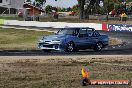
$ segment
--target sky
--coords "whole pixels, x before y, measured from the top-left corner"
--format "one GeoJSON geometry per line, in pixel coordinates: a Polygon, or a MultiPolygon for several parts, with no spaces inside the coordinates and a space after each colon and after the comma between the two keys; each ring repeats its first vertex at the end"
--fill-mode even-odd
{"type": "MultiPolygon", "coordinates": [[[[54,6],[67,8],[68,7],[72,7],[72,6],[77,4],[78,3],[77,0],[56,0],[58,1],[52,0],[47,0],[46,3],[46,5],[50,5],[54,6]]],[[[31,0],[33,1],[35,0],[31,0]]]]}

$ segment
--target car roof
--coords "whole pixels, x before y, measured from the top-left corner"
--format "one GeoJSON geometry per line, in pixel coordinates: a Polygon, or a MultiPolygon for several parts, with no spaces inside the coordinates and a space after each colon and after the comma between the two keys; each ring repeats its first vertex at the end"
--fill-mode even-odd
{"type": "Polygon", "coordinates": [[[66,27],[62,29],[81,29],[85,28],[88,29],[92,29],[92,31],[96,31],[95,30],[94,28],[86,27],[66,27]]]}
{"type": "Polygon", "coordinates": [[[71,29],[69,28],[75,29],[73,28],[77,29],[75,28],[81,28],[79,29],[84,28],[93,29],[95,28],[85,27],[66,27],[64,28],[68,28],[71,29]]]}

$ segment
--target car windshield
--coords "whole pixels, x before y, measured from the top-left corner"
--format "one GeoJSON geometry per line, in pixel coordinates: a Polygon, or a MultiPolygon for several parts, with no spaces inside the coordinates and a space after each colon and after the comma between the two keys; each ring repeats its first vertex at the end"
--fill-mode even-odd
{"type": "Polygon", "coordinates": [[[65,28],[60,30],[59,30],[57,34],[70,34],[70,35],[74,33],[75,29],[65,28]]]}

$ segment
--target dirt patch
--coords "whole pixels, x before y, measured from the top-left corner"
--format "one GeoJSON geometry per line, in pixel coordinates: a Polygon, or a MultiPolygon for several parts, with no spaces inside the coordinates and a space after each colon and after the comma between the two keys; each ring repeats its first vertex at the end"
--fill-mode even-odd
{"type": "MultiPolygon", "coordinates": [[[[117,55],[113,56],[55,56],[57,57],[50,56],[40,57],[42,56],[28,57],[25,56],[21,57],[16,57],[18,56],[10,57],[0,57],[0,76],[1,74],[0,81],[0,88],[83,88],[80,83],[82,77],[81,74],[80,69],[83,67],[90,70],[90,79],[128,79],[132,80],[132,63],[131,65],[132,60],[132,56],[121,56],[123,55],[115,56],[117,55]],[[105,64],[103,64],[101,63],[105,63],[105,64]],[[106,64],[106,63],[110,63],[108,64],[106,64]]],[[[127,86],[114,86],[114,88],[131,88],[132,86],[130,85],[127,86]]],[[[105,86],[99,87],[101,86],[96,86],[96,88],[111,88],[111,86],[105,86]]],[[[93,86],[88,86],[88,88],[93,88],[93,86]]]]}
{"type": "Polygon", "coordinates": [[[116,38],[111,38],[110,36],[109,41],[109,45],[115,45],[122,44],[124,42],[120,39],[116,38]]]}

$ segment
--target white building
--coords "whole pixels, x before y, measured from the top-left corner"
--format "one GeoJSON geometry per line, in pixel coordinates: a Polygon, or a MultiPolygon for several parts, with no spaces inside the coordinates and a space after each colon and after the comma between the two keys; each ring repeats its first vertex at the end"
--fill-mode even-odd
{"type": "Polygon", "coordinates": [[[23,8],[23,3],[24,5],[25,0],[0,0],[0,14],[9,14],[7,13],[15,14],[17,11],[18,10],[23,8]]]}

